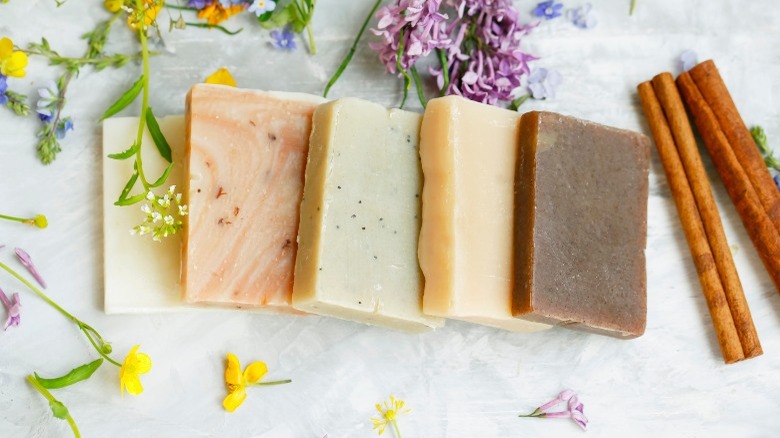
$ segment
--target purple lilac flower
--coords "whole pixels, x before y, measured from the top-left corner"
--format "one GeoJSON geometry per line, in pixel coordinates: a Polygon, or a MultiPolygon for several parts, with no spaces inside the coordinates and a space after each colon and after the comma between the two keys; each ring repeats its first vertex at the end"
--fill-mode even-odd
{"type": "Polygon", "coordinates": [[[567,16],[572,23],[576,26],[583,29],[590,29],[596,26],[598,21],[590,3],[586,3],[586,4],[578,8],[567,10],[567,16]]]}
{"type": "MultiPolygon", "coordinates": [[[[536,25],[525,26],[519,25],[519,14],[510,0],[449,0],[449,4],[458,11],[458,18],[448,25],[446,32],[452,36],[452,42],[447,49],[447,68],[451,81],[445,93],[459,95],[475,101],[490,104],[512,100],[514,90],[519,87],[523,76],[530,73],[529,62],[538,58],[523,52],[520,48],[521,38],[536,25]]],[[[430,73],[436,77],[439,88],[444,86],[443,68],[429,68],[430,73]]]]}
{"type": "Polygon", "coordinates": [[[54,110],[59,98],[59,86],[53,81],[49,81],[46,87],[38,89],[39,99],[37,103],[37,112],[40,120],[46,123],[50,123],[53,118],[54,110]]]}
{"type": "Polygon", "coordinates": [[[0,75],[0,105],[5,105],[8,101],[8,99],[6,95],[6,92],[8,88],[7,83],[7,77],[3,75],[0,75]]]}
{"type": "Polygon", "coordinates": [[[65,138],[67,132],[74,129],[74,125],[72,119],[68,117],[58,122],[56,130],[56,137],[61,140],[65,138]]]}
{"type": "Polygon", "coordinates": [[[698,62],[698,56],[696,52],[692,50],[685,50],[681,55],[679,59],[679,65],[682,71],[686,72],[695,66],[698,62]]]}
{"type": "Polygon", "coordinates": [[[579,400],[577,395],[572,390],[565,390],[553,399],[535,409],[531,414],[525,415],[520,415],[520,417],[547,418],[570,418],[578,425],[585,430],[587,430],[588,421],[584,414],[584,406],[579,400]],[[559,405],[567,401],[567,410],[555,412],[549,412],[552,408],[559,405]]]}
{"type": "Polygon", "coordinates": [[[3,328],[5,332],[9,326],[13,326],[18,327],[20,323],[20,314],[21,306],[19,297],[18,293],[14,293],[11,300],[6,296],[2,289],[0,289],[0,299],[7,310],[8,314],[8,318],[3,328]]]}
{"type": "Polygon", "coordinates": [[[201,9],[205,8],[205,7],[211,3],[211,0],[188,0],[188,7],[192,8],[201,9]]]}
{"type": "Polygon", "coordinates": [[[533,12],[533,15],[540,18],[544,18],[548,20],[553,19],[562,15],[561,10],[563,7],[563,3],[557,3],[553,0],[549,0],[538,3],[536,7],[533,12]]]}
{"type": "Polygon", "coordinates": [[[400,61],[401,68],[405,70],[411,68],[419,58],[424,57],[436,48],[446,48],[451,42],[445,30],[445,21],[449,17],[438,12],[442,0],[399,0],[393,5],[387,5],[379,9],[376,15],[378,20],[377,28],[371,31],[382,38],[381,42],[370,43],[370,47],[379,54],[380,61],[386,66],[386,71],[393,74],[398,73],[397,65],[399,48],[402,42],[404,46],[400,61]],[[403,41],[401,36],[403,31],[403,41]]]}
{"type": "Polygon", "coordinates": [[[562,77],[557,71],[544,68],[535,68],[528,78],[528,86],[534,99],[539,99],[554,98],[557,87],[562,83],[562,77]]]}
{"type": "Polygon", "coordinates": [[[272,39],[271,44],[274,48],[290,51],[296,50],[296,44],[294,40],[294,34],[289,27],[286,27],[280,31],[279,29],[272,31],[271,34],[272,39]]]}
{"type": "Polygon", "coordinates": [[[27,252],[19,248],[15,248],[15,253],[17,257],[23,266],[25,266],[31,274],[38,282],[44,289],[48,286],[36,269],[33,263],[31,258],[27,252]]]}

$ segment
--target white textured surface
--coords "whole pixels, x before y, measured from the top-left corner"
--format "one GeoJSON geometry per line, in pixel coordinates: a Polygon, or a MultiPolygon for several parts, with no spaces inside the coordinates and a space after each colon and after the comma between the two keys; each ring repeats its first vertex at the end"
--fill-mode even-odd
{"type": "MultiPolygon", "coordinates": [[[[0,209],[26,215],[42,209],[52,225],[43,232],[0,222],[0,242],[29,250],[49,284],[51,295],[111,339],[120,357],[137,342],[153,357],[154,368],[143,380],[146,390],[142,396],[120,398],[116,372],[107,366],[86,382],[55,394],[69,406],[85,436],[194,437],[206,436],[307,437],[369,437],[373,404],[392,394],[406,399],[414,412],[400,420],[405,437],[582,436],[575,424],[566,421],[515,418],[568,386],[579,391],[592,424],[587,436],[724,436],[773,437],[780,428],[780,301],[719,181],[714,187],[765,355],[736,365],[724,366],[658,157],[654,151],[650,179],[648,255],[648,332],[638,340],[624,341],[555,329],[525,336],[451,321],[444,329],[421,335],[407,335],[326,318],[266,316],[225,311],[153,316],[108,316],[102,312],[101,169],[99,114],[139,74],[136,67],[117,72],[85,73],[73,83],[67,112],[77,123],[57,161],[50,168],[39,165],[34,155],[35,119],[16,119],[0,108],[0,209]],[[252,390],[245,404],[233,415],[221,409],[223,358],[231,350],[244,361],[267,360],[271,378],[293,378],[291,385],[252,390]]],[[[774,147],[780,150],[780,12],[771,1],[639,0],[635,17],[627,16],[628,0],[595,1],[600,20],[596,30],[581,31],[561,20],[543,25],[527,39],[527,48],[545,58],[538,64],[559,69],[565,79],[556,100],[529,103],[527,107],[561,112],[615,126],[647,132],[634,92],[635,85],[661,71],[676,68],[676,56],[692,47],[703,57],[715,58],[748,124],[763,124],[774,147]]],[[[241,86],[316,93],[323,88],[325,77],[334,70],[369,6],[364,1],[320,0],[315,26],[322,54],[310,59],[301,51],[290,55],[267,50],[267,36],[241,17],[229,26],[247,26],[238,38],[195,29],[167,37],[174,54],[155,58],[152,103],[158,115],[181,113],[186,89],[223,64],[232,70],[241,86]]],[[[0,287],[23,294],[22,327],[0,333],[0,436],[60,437],[69,434],[64,423],[52,419],[44,401],[22,380],[27,372],[59,374],[95,356],[71,324],[2,273],[0,287]]],[[[106,15],[95,1],[72,0],[57,10],[51,0],[13,0],[0,6],[0,33],[23,45],[44,35],[63,53],[77,56],[84,50],[77,37],[106,15]]],[[[398,103],[399,82],[383,74],[373,55],[363,47],[331,97],[351,95],[390,105],[398,103]]],[[[25,79],[12,81],[13,89],[30,94],[57,70],[34,60],[25,79]]],[[[128,50],[132,39],[127,31],[118,29],[108,50],[128,50]]],[[[0,259],[12,263],[12,253],[6,247],[0,259]]],[[[521,10],[530,10],[534,2],[522,1],[521,10]]]]}

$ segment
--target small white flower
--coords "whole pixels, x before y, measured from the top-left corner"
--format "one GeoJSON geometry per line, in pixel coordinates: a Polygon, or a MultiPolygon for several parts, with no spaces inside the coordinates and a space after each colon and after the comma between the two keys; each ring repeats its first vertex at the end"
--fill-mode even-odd
{"type": "Polygon", "coordinates": [[[175,193],[176,185],[171,185],[169,188],[168,193],[169,195],[173,195],[175,193]]]}
{"type": "Polygon", "coordinates": [[[169,215],[164,216],[164,220],[165,224],[169,225],[173,225],[174,224],[174,220],[173,216],[169,215]]]}
{"type": "Polygon", "coordinates": [[[247,11],[255,13],[258,18],[267,12],[274,11],[276,7],[276,3],[271,0],[254,0],[250,6],[247,11]]]}
{"type": "Polygon", "coordinates": [[[141,211],[146,214],[151,214],[151,208],[149,204],[148,203],[144,203],[141,208],[141,211]]]}
{"type": "Polygon", "coordinates": [[[181,205],[177,208],[179,208],[179,215],[182,216],[186,216],[188,213],[187,205],[181,205]]]}
{"type": "Polygon", "coordinates": [[[162,216],[160,212],[155,212],[157,211],[153,212],[151,216],[152,222],[152,223],[156,223],[161,220],[162,220],[162,216]]]}
{"type": "Polygon", "coordinates": [[[155,195],[150,190],[146,195],[146,199],[150,201],[154,201],[155,199],[155,195]]]}
{"type": "Polygon", "coordinates": [[[179,204],[181,203],[182,194],[181,193],[177,193],[175,197],[176,203],[179,204]]]}

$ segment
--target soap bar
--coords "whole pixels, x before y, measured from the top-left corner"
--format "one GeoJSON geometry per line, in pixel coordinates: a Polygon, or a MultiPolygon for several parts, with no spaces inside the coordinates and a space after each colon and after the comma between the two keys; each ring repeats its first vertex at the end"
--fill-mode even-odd
{"type": "Polygon", "coordinates": [[[519,144],[520,115],[516,112],[474,102],[455,96],[432,99],[426,108],[421,129],[420,155],[424,177],[422,220],[418,251],[425,282],[423,305],[426,314],[469,321],[515,331],[528,332],[549,328],[549,325],[514,318],[512,314],[513,270],[513,227],[515,166],[519,144]]]}
{"type": "MultiPolygon", "coordinates": [[[[133,160],[113,160],[106,155],[124,151],[135,141],[138,129],[139,119],[135,117],[109,118],[103,122],[103,202],[104,266],[104,308],[106,313],[132,313],[182,310],[180,279],[180,258],[181,236],[180,232],[157,243],[148,236],[131,235],[129,231],[144,221],[145,215],[141,210],[141,204],[125,207],[114,205],[133,171],[133,160]]],[[[158,118],[159,127],[171,147],[174,166],[162,191],[170,185],[176,185],[180,188],[184,178],[183,159],[184,153],[185,121],[183,115],[158,118]]],[[[162,174],[168,164],[159,154],[147,131],[142,142],[143,163],[147,177],[153,180],[162,174]]]]}
{"type": "Polygon", "coordinates": [[[312,115],[322,98],[294,93],[273,93],[200,83],[192,88],[187,99],[187,127],[186,160],[189,176],[185,190],[189,210],[182,250],[182,280],[185,301],[210,303],[234,307],[259,307],[275,312],[290,312],[300,205],[302,194],[312,115]]]}
{"type": "Polygon", "coordinates": [[[423,281],[417,259],[417,246],[420,224],[420,197],[422,182],[418,146],[421,115],[396,109],[388,110],[380,105],[357,99],[345,98],[322,105],[315,111],[301,212],[300,227],[293,296],[294,308],[312,313],[413,332],[419,332],[444,324],[442,319],[424,315],[421,306],[423,281]]]}
{"type": "Polygon", "coordinates": [[[644,332],[646,320],[646,273],[645,258],[650,140],[643,135],[548,112],[531,112],[523,115],[521,122],[521,153],[517,163],[515,216],[514,315],[525,319],[624,338],[638,337],[644,332]]]}

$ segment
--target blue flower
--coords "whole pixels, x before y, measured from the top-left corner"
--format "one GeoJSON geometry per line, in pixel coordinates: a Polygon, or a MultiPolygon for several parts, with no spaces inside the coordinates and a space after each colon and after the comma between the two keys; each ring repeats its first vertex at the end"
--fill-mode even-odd
{"type": "Polygon", "coordinates": [[[37,103],[37,112],[40,120],[46,123],[50,123],[53,117],[53,114],[59,101],[59,89],[56,83],[52,81],[49,81],[46,87],[38,89],[39,99],[37,103]]]}
{"type": "Polygon", "coordinates": [[[187,6],[191,8],[202,9],[206,7],[211,2],[208,0],[188,0],[188,4],[187,6]]]}
{"type": "Polygon", "coordinates": [[[58,122],[56,130],[56,136],[58,140],[64,139],[67,132],[74,129],[74,125],[70,117],[68,117],[58,122]]]}
{"type": "Polygon", "coordinates": [[[272,39],[271,44],[274,48],[290,51],[296,50],[296,45],[294,39],[294,33],[287,27],[279,31],[278,29],[271,32],[272,39]]]}
{"type": "Polygon", "coordinates": [[[567,10],[567,16],[575,26],[584,29],[589,29],[595,27],[598,21],[596,16],[592,9],[591,3],[587,3],[583,6],[578,8],[567,10]]]}
{"type": "Polygon", "coordinates": [[[553,0],[547,0],[549,1],[539,2],[533,12],[536,17],[544,18],[548,20],[558,17],[562,15],[561,10],[563,7],[563,3],[557,3],[553,0]]]}
{"type": "Polygon", "coordinates": [[[698,62],[698,56],[696,52],[692,50],[687,50],[682,53],[679,59],[679,65],[683,72],[686,72],[695,66],[698,62]]]}
{"type": "Polygon", "coordinates": [[[556,88],[562,83],[562,77],[557,71],[544,68],[535,68],[528,77],[528,86],[534,99],[555,98],[556,88]]]}
{"type": "Polygon", "coordinates": [[[775,183],[779,190],[780,190],[780,174],[776,175],[775,175],[773,179],[775,183]]]}
{"type": "Polygon", "coordinates": [[[6,92],[8,88],[7,83],[7,77],[3,75],[0,75],[0,105],[5,105],[8,101],[8,99],[6,95],[6,92]]]}

